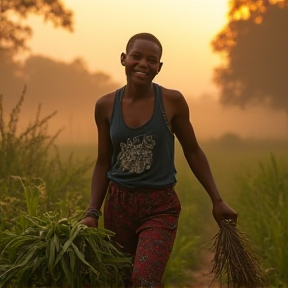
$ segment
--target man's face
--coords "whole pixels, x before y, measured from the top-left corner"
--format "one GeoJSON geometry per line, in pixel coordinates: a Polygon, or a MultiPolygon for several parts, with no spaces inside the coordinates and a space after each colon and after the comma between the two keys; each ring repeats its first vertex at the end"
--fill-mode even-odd
{"type": "Polygon", "coordinates": [[[151,82],[161,69],[162,63],[160,63],[161,53],[162,52],[159,46],[155,43],[148,40],[136,39],[133,45],[127,53],[127,54],[122,53],[121,58],[121,62],[124,61],[126,75],[127,77],[127,81],[131,81],[139,83],[143,83],[143,84],[151,82]]]}

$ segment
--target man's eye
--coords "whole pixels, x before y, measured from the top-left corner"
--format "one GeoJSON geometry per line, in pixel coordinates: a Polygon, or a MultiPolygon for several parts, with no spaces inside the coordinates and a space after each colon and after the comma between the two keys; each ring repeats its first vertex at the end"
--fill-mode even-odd
{"type": "Polygon", "coordinates": [[[133,55],[131,56],[135,59],[139,59],[140,58],[139,55],[133,55]]]}

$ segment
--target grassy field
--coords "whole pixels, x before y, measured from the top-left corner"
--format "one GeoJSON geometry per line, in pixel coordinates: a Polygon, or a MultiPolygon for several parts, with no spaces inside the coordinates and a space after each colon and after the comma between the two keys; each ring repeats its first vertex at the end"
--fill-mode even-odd
{"type": "MultiPolygon", "coordinates": [[[[257,183],[248,189],[245,185],[251,181],[251,175],[256,177],[263,166],[268,168],[273,158],[278,166],[285,165],[288,161],[288,141],[280,140],[266,140],[240,139],[234,135],[226,135],[219,139],[199,142],[208,159],[217,185],[223,197],[239,214],[239,225],[255,243],[260,249],[268,249],[267,244],[263,244],[259,233],[249,219],[252,214],[255,220],[261,217],[258,222],[265,221],[266,215],[255,215],[254,209],[257,199],[251,197],[257,189],[257,183]],[[247,193],[251,194],[248,198],[247,193]]],[[[190,170],[182,154],[181,148],[177,143],[176,148],[176,167],[178,172],[177,176],[178,182],[176,187],[182,206],[178,233],[173,251],[164,278],[164,282],[176,287],[180,282],[182,287],[191,285],[191,270],[196,270],[200,268],[211,244],[210,240],[218,231],[218,227],[211,214],[212,207],[209,198],[190,170]]],[[[61,155],[66,158],[68,151],[73,151],[75,157],[81,159],[87,157],[96,159],[96,145],[85,145],[76,147],[60,146],[61,155]]],[[[288,269],[288,262],[275,264],[280,268],[269,267],[270,263],[263,264],[267,270],[288,269]]],[[[282,249],[287,249],[287,241],[272,244],[281,236],[277,235],[274,240],[270,239],[269,245],[281,245],[282,249]]],[[[283,283],[272,278],[274,287],[280,287],[283,283]]],[[[274,247],[273,253],[280,253],[284,252],[274,247]]],[[[272,255],[268,251],[264,262],[272,255]]],[[[265,233],[272,227],[267,227],[261,232],[265,233]]],[[[287,222],[282,223],[286,225],[283,229],[288,229],[287,222]]],[[[283,279],[288,277],[281,272],[283,279]]],[[[86,172],[91,175],[92,170],[86,172]]],[[[279,234],[284,232],[278,229],[279,234]]],[[[271,222],[272,226],[277,224],[271,222]]]]}
{"type": "MultiPolygon", "coordinates": [[[[288,141],[282,140],[265,140],[241,139],[234,135],[228,134],[218,139],[199,142],[208,159],[217,185],[225,201],[239,212],[239,226],[244,229],[263,255],[263,269],[268,271],[272,287],[286,287],[288,282],[288,225],[287,220],[288,194],[288,141]]],[[[52,209],[57,211],[64,217],[83,212],[89,203],[90,187],[90,180],[97,155],[97,144],[91,144],[74,146],[59,144],[54,150],[54,142],[49,141],[50,137],[46,137],[45,127],[38,124],[29,128],[19,138],[16,134],[17,119],[8,131],[2,129],[1,150],[2,156],[0,187],[1,198],[0,205],[0,230],[12,229],[14,224],[14,216],[25,211],[25,205],[29,202],[34,212],[37,207],[41,212],[52,209]],[[11,181],[11,176],[19,176],[33,183],[33,190],[26,189],[23,197],[23,187],[16,181],[11,181]],[[45,187],[37,182],[41,177],[45,182],[45,187]],[[36,202],[32,203],[29,198],[33,193],[36,202]],[[46,192],[42,195],[36,195],[38,190],[46,192]]],[[[188,167],[178,143],[176,143],[176,168],[178,172],[176,190],[179,196],[182,206],[177,237],[164,277],[164,282],[167,287],[192,287],[195,280],[192,272],[202,268],[203,262],[207,265],[207,254],[211,245],[211,239],[218,231],[218,227],[212,216],[212,207],[208,196],[188,167]]]]}
{"type": "MultiPolygon", "coordinates": [[[[8,118],[4,118],[2,98],[0,95],[0,233],[4,231],[16,233],[17,243],[21,246],[21,237],[27,237],[18,231],[19,225],[28,228],[20,221],[24,215],[37,216],[40,223],[46,212],[52,211],[57,213],[57,217],[67,217],[79,220],[89,203],[91,175],[97,155],[97,144],[77,145],[61,145],[57,143],[57,135],[48,135],[48,123],[53,114],[41,118],[39,109],[34,120],[21,133],[17,130],[21,127],[20,114],[24,92],[8,118]]],[[[265,140],[242,139],[233,134],[227,134],[218,139],[200,142],[201,146],[208,158],[217,185],[225,201],[239,212],[239,227],[245,231],[259,251],[262,257],[262,266],[270,281],[272,287],[288,287],[288,144],[288,140],[265,140]]],[[[212,244],[211,239],[219,230],[212,216],[212,206],[208,196],[190,170],[177,143],[176,148],[176,168],[178,172],[176,190],[179,196],[182,206],[177,237],[163,280],[167,287],[192,287],[195,280],[192,272],[201,269],[204,262],[207,267],[207,253],[212,244]]],[[[7,254],[0,253],[0,274],[7,269],[6,264],[15,265],[15,250],[8,245],[7,254]]],[[[5,246],[5,237],[0,236],[0,250],[5,246]]],[[[19,273],[22,278],[28,281],[27,275],[19,273]]],[[[32,267],[35,263],[30,261],[27,265],[32,267]]],[[[13,283],[6,288],[15,287],[13,283]]],[[[57,249],[62,249],[58,244],[57,249]]]]}
{"type": "MultiPolygon", "coordinates": [[[[219,189],[227,201],[232,203],[235,201],[234,197],[239,189],[239,179],[252,172],[256,169],[260,163],[269,162],[272,155],[276,158],[282,161],[288,160],[288,140],[274,140],[232,139],[221,137],[223,138],[212,140],[200,141],[200,145],[204,151],[208,159],[216,182],[219,189]]],[[[176,145],[176,154],[175,159],[177,172],[177,190],[179,190],[179,195],[186,204],[186,199],[181,191],[185,188],[191,187],[189,194],[196,196],[202,189],[190,170],[185,160],[178,142],[176,145]]],[[[61,157],[65,160],[73,151],[73,158],[81,160],[88,158],[96,161],[97,153],[97,145],[96,144],[75,145],[75,146],[60,144],[59,149],[61,157]]],[[[92,173],[92,168],[86,172],[89,177],[92,173]]]]}

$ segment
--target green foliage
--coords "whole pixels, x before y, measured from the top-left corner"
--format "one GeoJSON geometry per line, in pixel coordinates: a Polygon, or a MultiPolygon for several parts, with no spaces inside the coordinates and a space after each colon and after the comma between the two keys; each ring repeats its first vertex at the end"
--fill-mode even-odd
{"type": "Polygon", "coordinates": [[[0,240],[1,255],[0,262],[0,288],[5,287],[15,287],[19,288],[34,287],[67,287],[76,288],[85,286],[92,287],[120,287],[124,286],[125,277],[131,272],[132,263],[130,257],[120,252],[118,245],[109,238],[115,234],[109,230],[101,229],[89,228],[85,225],[73,222],[71,219],[59,219],[58,213],[46,213],[40,218],[24,215],[18,218],[18,233],[0,233],[0,240]]]}
{"type": "Polygon", "coordinates": [[[287,162],[277,162],[275,157],[272,156],[270,162],[266,163],[261,162],[257,170],[250,174],[246,175],[246,178],[242,179],[241,192],[239,195],[239,210],[241,214],[240,220],[253,239],[256,245],[261,252],[263,257],[263,263],[266,269],[267,274],[272,284],[281,287],[288,286],[288,274],[287,270],[288,264],[288,195],[288,169],[287,162]]]}
{"type": "MultiPolygon", "coordinates": [[[[167,266],[163,280],[165,287],[191,287],[191,284],[198,280],[192,278],[200,274],[203,281],[207,280],[207,286],[212,282],[208,275],[210,268],[209,264],[210,259],[207,255],[211,242],[211,238],[218,232],[218,227],[212,216],[211,211],[212,207],[208,196],[191,172],[183,156],[181,148],[177,144],[176,151],[176,167],[178,171],[176,190],[182,205],[182,209],[179,220],[179,226],[177,235],[171,256],[167,266]],[[193,271],[197,270],[196,275],[193,271]]],[[[226,143],[227,138],[224,134],[222,138],[209,141],[201,142],[201,146],[208,157],[218,187],[224,198],[229,204],[239,212],[239,218],[240,224],[250,238],[254,228],[240,223],[246,218],[248,222],[251,218],[249,212],[246,213],[247,205],[245,201],[246,197],[251,191],[244,189],[241,193],[241,198],[239,198],[239,177],[243,178],[248,173],[253,176],[258,173],[257,167],[255,163],[265,160],[270,153],[288,162],[287,145],[287,140],[275,140],[239,139],[233,146],[230,140],[226,143]]],[[[79,158],[84,158],[94,153],[95,149],[95,144],[85,146],[77,147],[70,146],[60,147],[61,155],[70,150],[75,152],[79,158]]],[[[260,204],[258,199],[251,204],[249,209],[253,209],[254,202],[260,204]]],[[[261,244],[257,249],[262,249],[261,244]]],[[[258,246],[258,242],[252,241],[258,246]]]]}
{"type": "Polygon", "coordinates": [[[25,200],[27,208],[28,214],[28,215],[33,216],[38,216],[39,199],[41,195],[43,199],[44,198],[46,193],[45,188],[45,184],[43,180],[39,178],[40,179],[33,179],[38,181],[41,182],[37,185],[33,185],[25,186],[24,181],[24,180],[26,180],[19,177],[14,177],[16,176],[12,177],[15,178],[19,180],[23,188],[24,192],[25,200]]]}
{"type": "MultiPolygon", "coordinates": [[[[38,228],[26,219],[33,219],[38,216],[48,225],[42,214],[46,211],[56,210],[60,213],[55,219],[55,223],[64,217],[77,216],[81,212],[89,201],[85,198],[86,185],[91,183],[85,178],[86,172],[92,173],[93,165],[86,160],[82,162],[76,162],[71,154],[67,162],[63,162],[63,155],[74,148],[65,147],[60,153],[54,143],[57,136],[48,136],[47,127],[50,118],[43,122],[39,112],[38,120],[31,123],[29,127],[20,132],[16,129],[22,126],[19,117],[21,104],[14,108],[9,117],[5,118],[1,98],[0,105],[0,231],[9,228],[15,227],[14,236],[38,228]],[[26,216],[25,212],[29,212],[30,216],[26,216]]],[[[282,283],[287,284],[281,274],[285,274],[285,264],[287,268],[287,245],[285,241],[287,234],[287,215],[284,210],[287,205],[287,168],[279,166],[276,162],[267,166],[261,164],[255,173],[254,163],[266,157],[268,152],[273,151],[279,157],[287,159],[287,141],[279,143],[238,139],[225,136],[219,140],[215,140],[202,144],[210,162],[216,182],[225,199],[240,212],[240,222],[245,222],[241,225],[258,241],[254,241],[263,252],[265,268],[274,281],[275,285],[282,283]],[[243,171],[251,173],[243,182],[243,188],[239,198],[236,192],[237,185],[234,176],[243,176],[243,171]]],[[[191,270],[200,268],[202,264],[202,257],[208,249],[202,245],[208,242],[212,230],[217,228],[212,216],[210,208],[210,201],[204,190],[193,176],[178,146],[176,152],[176,165],[178,169],[178,182],[176,189],[182,204],[182,210],[179,221],[179,228],[175,243],[164,277],[165,286],[184,287],[189,287],[191,280],[191,270]]],[[[94,153],[95,147],[91,144],[91,149],[81,147],[77,157],[83,159],[94,153]]],[[[0,272],[8,271],[6,265],[12,265],[12,262],[3,262],[7,255],[2,255],[0,272]]],[[[29,271],[24,266],[16,268],[22,273],[26,277],[29,271]]],[[[12,256],[15,252],[7,247],[6,252],[10,251],[12,256]]],[[[62,265],[62,259],[55,265],[62,265]]],[[[66,251],[62,256],[67,260],[66,251]]],[[[66,266],[61,267],[63,273],[66,266]]],[[[75,225],[70,223],[70,229],[75,225]]],[[[33,263],[38,263],[40,258],[33,263]]]]}
{"type": "Polygon", "coordinates": [[[18,102],[7,118],[5,118],[2,100],[2,96],[0,96],[0,193],[1,197],[0,206],[0,229],[9,228],[11,215],[17,215],[22,211],[26,211],[27,207],[26,202],[30,199],[29,195],[37,193],[44,194],[37,200],[42,202],[29,204],[28,209],[32,209],[35,213],[36,206],[41,207],[40,212],[53,210],[57,210],[66,216],[70,216],[85,208],[88,200],[84,199],[86,195],[88,181],[87,172],[93,165],[93,161],[86,159],[79,161],[74,160],[72,152],[66,162],[62,159],[54,142],[61,130],[53,136],[48,135],[48,122],[55,114],[55,112],[43,118],[40,117],[41,107],[38,109],[35,120],[30,123],[23,131],[17,131],[21,125],[20,115],[21,107],[24,100],[25,89],[18,102]],[[46,183],[44,188],[41,178],[46,183]]]}

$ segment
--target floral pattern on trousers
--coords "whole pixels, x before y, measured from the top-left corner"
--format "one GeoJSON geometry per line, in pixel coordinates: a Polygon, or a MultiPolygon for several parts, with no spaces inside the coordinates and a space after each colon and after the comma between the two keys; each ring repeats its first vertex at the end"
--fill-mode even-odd
{"type": "Polygon", "coordinates": [[[134,256],[134,261],[131,282],[133,287],[155,287],[160,284],[168,261],[171,253],[176,235],[179,215],[181,210],[181,206],[173,185],[158,189],[127,188],[114,183],[110,182],[105,202],[104,211],[104,224],[105,228],[115,232],[114,241],[118,242],[123,248],[123,251],[134,256]]]}

